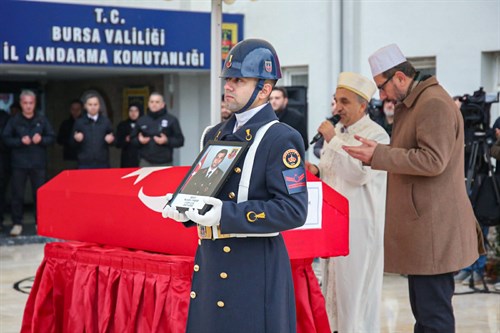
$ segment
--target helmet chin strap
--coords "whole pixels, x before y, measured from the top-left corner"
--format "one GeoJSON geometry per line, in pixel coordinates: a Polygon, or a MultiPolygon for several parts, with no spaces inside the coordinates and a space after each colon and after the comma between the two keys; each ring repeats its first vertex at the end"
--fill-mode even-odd
{"type": "Polygon", "coordinates": [[[244,107],[235,113],[241,113],[247,110],[252,105],[256,98],[258,93],[261,91],[264,85],[265,79],[259,79],[255,88],[252,95],[244,107]]]}

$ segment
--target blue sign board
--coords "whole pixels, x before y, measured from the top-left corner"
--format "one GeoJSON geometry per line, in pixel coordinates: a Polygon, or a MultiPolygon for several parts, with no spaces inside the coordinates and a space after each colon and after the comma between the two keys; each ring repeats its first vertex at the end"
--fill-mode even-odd
{"type": "MultiPolygon", "coordinates": [[[[80,66],[179,69],[210,69],[210,13],[160,10],[152,10],[116,7],[63,4],[5,0],[0,1],[0,64],[16,64],[70,66],[80,66]]],[[[224,35],[232,34],[231,39],[225,43],[243,40],[243,14],[224,14],[223,21],[229,28],[224,35]]]]}

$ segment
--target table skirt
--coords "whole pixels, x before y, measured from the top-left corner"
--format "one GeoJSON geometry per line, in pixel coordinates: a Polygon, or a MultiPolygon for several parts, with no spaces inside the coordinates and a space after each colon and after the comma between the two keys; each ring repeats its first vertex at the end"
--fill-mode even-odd
{"type": "MultiPolygon", "coordinates": [[[[44,258],[36,274],[35,280],[25,308],[21,332],[45,333],[58,332],[86,333],[99,332],[131,332],[183,333],[185,329],[190,297],[190,292],[193,264],[193,257],[158,254],[121,248],[101,246],[89,243],[62,242],[46,244],[44,258]]],[[[295,259],[291,261],[295,290],[297,309],[297,333],[326,333],[330,331],[323,297],[317,280],[312,269],[312,259],[295,259]]]]}

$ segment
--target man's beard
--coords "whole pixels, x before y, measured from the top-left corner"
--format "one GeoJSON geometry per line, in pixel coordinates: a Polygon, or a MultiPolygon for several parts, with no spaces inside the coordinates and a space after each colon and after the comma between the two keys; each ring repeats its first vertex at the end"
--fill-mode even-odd
{"type": "Polygon", "coordinates": [[[406,92],[404,92],[400,91],[396,86],[395,88],[395,93],[396,97],[395,99],[397,103],[401,103],[407,96],[410,89],[408,87],[408,91],[406,92]]]}

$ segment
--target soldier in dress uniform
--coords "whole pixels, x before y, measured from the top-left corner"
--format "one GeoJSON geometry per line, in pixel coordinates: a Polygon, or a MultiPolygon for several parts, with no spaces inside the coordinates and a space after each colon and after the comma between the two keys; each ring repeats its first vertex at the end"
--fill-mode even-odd
{"type": "Polygon", "coordinates": [[[203,215],[192,209],[181,214],[175,207],[166,206],[163,215],[188,225],[196,225],[200,239],[195,259],[187,332],[220,333],[248,332],[271,333],[296,333],[296,321],[294,291],[288,254],[280,232],[298,227],[305,223],[308,202],[304,163],[304,143],[299,133],[288,125],[280,123],[268,100],[273,87],[281,75],[277,54],[270,43],[257,39],[248,39],[236,44],[227,56],[221,76],[225,81],[225,102],[233,114],[228,120],[208,130],[203,141],[213,140],[249,142],[250,147],[230,172],[228,179],[216,197],[206,197],[203,201],[213,207],[203,215]]]}

